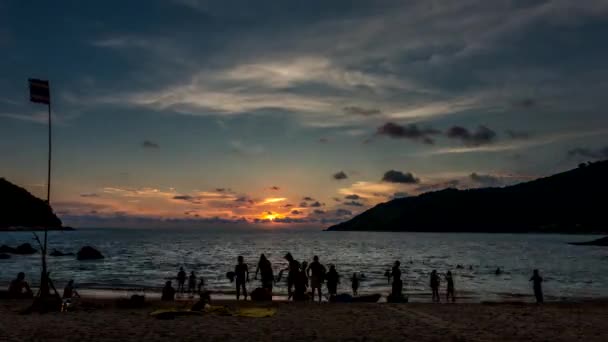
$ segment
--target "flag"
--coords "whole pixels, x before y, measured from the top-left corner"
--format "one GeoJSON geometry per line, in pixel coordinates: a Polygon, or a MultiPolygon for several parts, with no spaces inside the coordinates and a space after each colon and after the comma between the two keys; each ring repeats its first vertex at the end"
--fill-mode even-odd
{"type": "Polygon", "coordinates": [[[49,80],[29,79],[30,97],[31,102],[50,104],[50,95],[49,80]]]}

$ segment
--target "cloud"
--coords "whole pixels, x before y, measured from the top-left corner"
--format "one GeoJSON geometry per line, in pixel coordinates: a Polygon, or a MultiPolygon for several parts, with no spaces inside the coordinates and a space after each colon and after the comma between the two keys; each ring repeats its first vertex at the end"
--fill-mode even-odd
{"type": "Polygon", "coordinates": [[[525,131],[510,130],[506,130],[505,132],[508,137],[512,139],[528,139],[532,136],[531,135],[529,132],[525,131]]]}
{"type": "Polygon", "coordinates": [[[322,215],[326,213],[324,210],[316,209],[313,212],[313,214],[318,215],[322,215]]]}
{"type": "Polygon", "coordinates": [[[341,180],[346,179],[349,177],[342,171],[340,171],[336,173],[331,176],[336,180],[341,180]]]}
{"type": "Polygon", "coordinates": [[[292,210],[291,213],[293,215],[299,215],[303,214],[303,211],[297,210],[292,210]]]}
{"type": "Polygon", "coordinates": [[[524,98],[524,99],[517,101],[514,102],[514,105],[518,107],[525,108],[532,108],[537,106],[537,102],[535,99],[531,98],[524,98]]]}
{"type": "Polygon", "coordinates": [[[431,128],[420,128],[415,124],[411,124],[404,126],[391,122],[389,122],[377,128],[377,135],[385,135],[389,137],[397,139],[402,138],[418,141],[427,144],[433,144],[434,142],[433,135],[441,134],[441,131],[431,128]]]}
{"type": "Polygon", "coordinates": [[[143,148],[150,149],[159,149],[160,147],[160,145],[156,143],[149,140],[144,140],[141,145],[143,148]]]}
{"type": "Polygon", "coordinates": [[[347,106],[349,107],[344,107],[343,110],[345,114],[360,115],[366,116],[379,115],[382,113],[379,109],[375,108],[366,108],[355,106],[347,106]]]}
{"type": "Polygon", "coordinates": [[[341,199],[337,197],[333,197],[333,200],[336,202],[341,202],[341,199]]]}
{"type": "Polygon", "coordinates": [[[321,143],[329,143],[329,139],[324,137],[322,137],[318,139],[318,142],[321,143]]]}
{"type": "Polygon", "coordinates": [[[293,204],[286,204],[282,207],[287,208],[293,207],[293,204]]]}
{"type": "Polygon", "coordinates": [[[503,184],[503,180],[499,177],[487,174],[478,174],[474,172],[469,176],[472,181],[478,184],[480,184],[484,186],[498,186],[503,184]]]}
{"type": "Polygon", "coordinates": [[[299,205],[299,206],[304,208],[308,207],[308,203],[306,202],[301,202],[299,205]]]}
{"type": "Polygon", "coordinates": [[[310,207],[320,207],[325,205],[319,202],[320,201],[316,201],[314,202],[309,204],[310,207]]]}
{"type": "Polygon", "coordinates": [[[347,201],[349,202],[345,202],[342,204],[349,206],[353,206],[360,207],[364,206],[364,204],[360,202],[356,201],[347,201]]]}
{"type": "Polygon", "coordinates": [[[474,131],[470,131],[464,127],[458,126],[454,126],[446,131],[446,135],[448,138],[460,140],[464,145],[469,146],[478,146],[491,143],[496,139],[496,132],[495,132],[485,126],[481,125],[474,131]]]}
{"type": "Polygon", "coordinates": [[[400,183],[411,184],[418,183],[419,179],[415,177],[412,173],[408,172],[404,173],[400,171],[392,170],[386,171],[382,178],[382,181],[392,183],[400,183]]]}
{"type": "Polygon", "coordinates": [[[262,145],[252,144],[248,144],[238,140],[230,142],[233,152],[245,156],[256,156],[264,153],[265,149],[262,145]]]}
{"type": "Polygon", "coordinates": [[[592,159],[608,159],[608,146],[598,149],[594,149],[579,147],[571,149],[567,153],[568,157],[580,157],[592,159]]]}
{"type": "Polygon", "coordinates": [[[280,190],[280,187],[276,186],[272,186],[268,189],[276,191],[280,190]]]}
{"type": "Polygon", "coordinates": [[[315,199],[309,196],[305,196],[304,198],[303,196],[303,201],[315,201],[315,199]]]}
{"type": "Polygon", "coordinates": [[[100,196],[100,195],[96,193],[82,193],[81,192],[80,197],[89,198],[101,197],[100,196]]]}
{"type": "Polygon", "coordinates": [[[362,198],[362,197],[358,196],[360,195],[354,194],[349,194],[351,195],[347,195],[343,198],[350,200],[358,200],[362,198]]]}
{"type": "Polygon", "coordinates": [[[432,191],[440,190],[448,188],[458,188],[461,182],[457,179],[452,179],[454,180],[448,180],[431,183],[427,184],[423,184],[419,186],[415,189],[417,193],[418,192],[422,193],[432,191]]]}
{"type": "Polygon", "coordinates": [[[352,211],[346,209],[342,209],[340,208],[335,211],[336,216],[352,216],[352,211]]]}

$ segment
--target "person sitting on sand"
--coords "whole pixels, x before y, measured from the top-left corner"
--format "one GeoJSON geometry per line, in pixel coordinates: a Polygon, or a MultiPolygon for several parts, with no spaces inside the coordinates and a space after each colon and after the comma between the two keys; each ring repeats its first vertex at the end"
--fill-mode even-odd
{"type": "Polygon", "coordinates": [[[455,302],[455,298],[454,291],[455,293],[454,286],[454,282],[451,271],[448,270],[446,276],[445,276],[447,284],[446,301],[449,301],[450,296],[452,298],[452,302],[455,302]]]}
{"type": "Polygon", "coordinates": [[[25,281],[25,275],[23,272],[19,272],[16,279],[12,280],[9,286],[8,290],[8,294],[10,298],[30,298],[34,295],[31,290],[27,281],[25,281]]]}
{"type": "Polygon", "coordinates": [[[235,268],[236,292],[236,296],[237,302],[240,298],[241,288],[244,296],[244,300],[247,300],[246,282],[249,282],[249,277],[248,266],[244,262],[243,256],[238,256],[237,260],[238,262],[235,268]]]}
{"type": "Polygon", "coordinates": [[[496,267],[498,268],[495,270],[495,275],[497,275],[497,276],[502,274],[502,269],[501,271],[500,267],[496,267]]]}
{"type": "Polygon", "coordinates": [[[75,280],[70,280],[66,286],[65,285],[64,290],[62,298],[65,299],[70,299],[74,297],[78,298],[80,297],[79,293],[75,290],[74,281],[75,280]]]}
{"type": "Polygon", "coordinates": [[[294,259],[291,253],[287,253],[284,258],[289,262],[288,267],[280,272],[288,270],[287,282],[288,300],[292,298],[293,294],[292,287],[294,287],[300,271],[300,266],[299,262],[294,259]]]}
{"type": "Polygon", "coordinates": [[[294,286],[295,290],[293,296],[293,301],[303,301],[308,299],[306,293],[308,286],[308,278],[306,272],[308,264],[304,260],[301,265],[302,265],[297,275],[294,286]]]}
{"type": "Polygon", "coordinates": [[[354,272],[351,278],[351,285],[353,293],[353,296],[358,296],[358,290],[360,282],[359,278],[356,272],[354,272]]]}
{"type": "Polygon", "coordinates": [[[318,293],[319,303],[320,303],[322,299],[322,286],[325,279],[326,271],[325,267],[319,262],[319,256],[313,256],[313,262],[308,266],[307,270],[307,274],[310,275],[310,283],[312,292],[312,296],[311,300],[314,301],[315,290],[316,288],[318,293]]]}
{"type": "Polygon", "coordinates": [[[430,286],[432,290],[432,301],[435,302],[440,302],[439,289],[440,284],[440,280],[439,275],[438,275],[436,270],[431,271],[430,280],[430,286]]]}
{"type": "Polygon", "coordinates": [[[534,282],[533,283],[534,294],[536,298],[537,303],[543,303],[544,301],[542,287],[543,278],[540,275],[538,269],[534,269],[533,274],[533,276],[529,280],[534,282]]]}
{"type": "Polygon", "coordinates": [[[326,275],[327,284],[328,292],[330,296],[331,297],[337,295],[337,286],[339,282],[339,274],[337,273],[335,265],[330,265],[330,268],[326,275]]]}
{"type": "Polygon", "coordinates": [[[261,274],[261,278],[262,288],[266,289],[272,292],[274,280],[274,276],[272,266],[270,262],[263,253],[261,254],[255,273],[254,279],[257,279],[258,272],[262,273],[261,274]]]}
{"type": "Polygon", "coordinates": [[[403,284],[401,278],[400,262],[397,260],[394,264],[389,275],[389,282],[391,277],[393,278],[392,287],[392,291],[391,295],[395,298],[400,298],[404,295],[402,294],[403,288],[403,284]]]}
{"type": "Polygon", "coordinates": [[[194,271],[191,271],[191,273],[188,279],[188,292],[194,295],[196,286],[196,277],[194,271]]]}
{"type": "Polygon", "coordinates": [[[175,290],[172,286],[172,282],[168,280],[165,284],[164,288],[162,289],[162,293],[161,300],[166,301],[174,301],[175,299],[175,290]]]}
{"type": "Polygon", "coordinates": [[[177,291],[181,293],[183,293],[185,290],[186,273],[183,268],[184,267],[180,267],[180,269],[177,275],[178,286],[177,291]]]}

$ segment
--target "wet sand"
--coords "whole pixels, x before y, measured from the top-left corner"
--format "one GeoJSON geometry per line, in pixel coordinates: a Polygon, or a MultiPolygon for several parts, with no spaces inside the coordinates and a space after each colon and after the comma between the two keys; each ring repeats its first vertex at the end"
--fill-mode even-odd
{"type": "Polygon", "coordinates": [[[152,310],[168,306],[189,307],[189,302],[165,303],[152,301],[143,309],[121,309],[116,307],[115,300],[99,299],[94,300],[83,300],[84,305],[72,312],[59,313],[20,315],[18,311],[28,305],[28,301],[0,300],[0,341],[125,341],[129,340],[152,341],[271,341],[405,341],[572,341],[576,340],[595,341],[605,341],[608,334],[608,305],[600,302],[578,303],[552,303],[541,305],[517,303],[477,304],[337,304],[289,303],[285,302],[265,304],[225,302],[217,303],[233,308],[237,306],[271,306],[277,309],[276,315],[268,318],[254,318],[210,315],[178,317],[173,320],[159,320],[148,315],[152,310]]]}

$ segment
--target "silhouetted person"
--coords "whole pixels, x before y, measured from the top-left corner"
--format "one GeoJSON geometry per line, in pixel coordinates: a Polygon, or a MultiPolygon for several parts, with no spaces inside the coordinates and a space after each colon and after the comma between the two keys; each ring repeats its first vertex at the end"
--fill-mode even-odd
{"type": "Polygon", "coordinates": [[[440,281],[439,276],[436,271],[437,270],[433,270],[431,273],[430,278],[430,286],[432,290],[432,301],[435,302],[439,302],[440,300],[439,291],[440,281]]]}
{"type": "Polygon", "coordinates": [[[272,291],[273,287],[274,277],[272,266],[269,260],[265,256],[264,254],[261,254],[255,273],[254,279],[257,279],[258,272],[262,273],[261,274],[261,278],[262,288],[272,291]]]}
{"type": "Polygon", "coordinates": [[[448,271],[445,277],[446,279],[447,284],[446,301],[449,301],[450,296],[452,298],[452,302],[455,302],[455,297],[454,293],[455,291],[454,286],[454,282],[451,271],[448,271]]]}
{"type": "Polygon", "coordinates": [[[196,293],[195,292],[196,286],[196,277],[194,271],[191,271],[191,273],[188,279],[188,292],[192,294],[196,293]]]}
{"type": "Polygon", "coordinates": [[[497,276],[501,274],[502,274],[502,269],[501,271],[500,267],[497,267],[496,271],[495,269],[495,275],[497,275],[497,276]]]}
{"type": "Polygon", "coordinates": [[[25,275],[23,272],[19,272],[16,279],[12,280],[9,286],[8,293],[10,298],[28,298],[33,296],[32,292],[27,281],[25,281],[25,275]]]}
{"type": "Polygon", "coordinates": [[[534,294],[536,298],[537,303],[543,303],[544,301],[542,286],[543,279],[539,274],[538,268],[533,271],[533,276],[529,280],[534,282],[533,283],[534,294]]]}
{"type": "Polygon", "coordinates": [[[360,281],[356,272],[354,272],[351,278],[351,285],[353,293],[353,296],[358,296],[358,290],[360,283],[360,281]]]}
{"type": "Polygon", "coordinates": [[[308,267],[307,272],[310,276],[310,284],[312,292],[312,301],[314,301],[315,290],[316,288],[318,293],[319,303],[320,303],[322,299],[322,286],[325,280],[326,270],[324,266],[319,262],[318,256],[314,256],[313,261],[308,267]]]}
{"type": "Polygon", "coordinates": [[[198,292],[200,295],[203,291],[205,287],[205,282],[203,277],[201,276],[199,279],[198,288],[198,292]]]}
{"type": "Polygon", "coordinates": [[[183,293],[185,290],[186,273],[183,268],[184,267],[180,267],[180,269],[177,275],[178,286],[177,291],[181,293],[183,293]]]}
{"type": "Polygon", "coordinates": [[[70,298],[75,297],[79,298],[80,296],[76,290],[75,291],[74,281],[72,280],[70,280],[66,286],[65,285],[64,290],[62,298],[65,299],[72,299],[70,298]]]}
{"type": "Polygon", "coordinates": [[[168,280],[162,290],[162,293],[161,300],[166,301],[174,301],[175,299],[175,290],[172,286],[172,282],[168,280]]]}
{"type": "Polygon", "coordinates": [[[293,296],[292,287],[294,287],[296,281],[299,275],[300,269],[300,264],[293,257],[290,252],[285,255],[285,258],[289,263],[287,268],[288,272],[287,280],[288,300],[293,296]]]}
{"type": "Polygon", "coordinates": [[[247,298],[246,282],[249,282],[249,273],[247,264],[244,263],[244,258],[241,256],[237,257],[238,263],[235,268],[236,294],[237,301],[240,299],[241,288],[246,301],[247,298]]]}
{"type": "Polygon", "coordinates": [[[306,261],[303,261],[296,277],[294,286],[295,290],[293,296],[294,301],[300,301],[307,300],[306,291],[308,287],[307,267],[308,265],[306,261]]]}
{"type": "Polygon", "coordinates": [[[391,277],[393,278],[392,285],[392,292],[393,298],[401,298],[403,295],[402,291],[403,289],[403,284],[401,278],[400,262],[396,260],[393,266],[389,275],[389,282],[391,277]]]}
{"type": "Polygon", "coordinates": [[[338,274],[334,265],[330,265],[330,268],[326,275],[327,284],[328,292],[330,296],[335,296],[337,293],[337,286],[339,282],[339,274],[338,274]]]}

